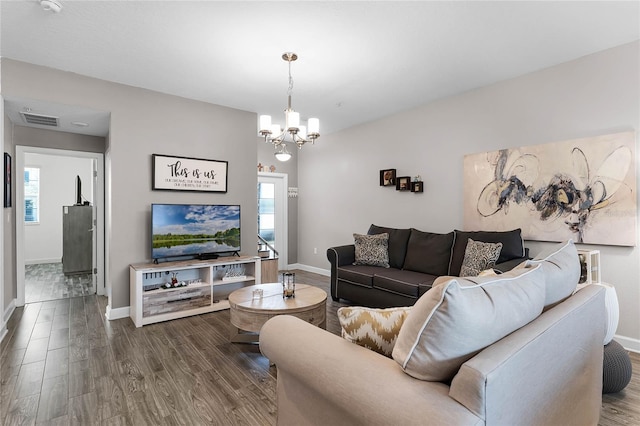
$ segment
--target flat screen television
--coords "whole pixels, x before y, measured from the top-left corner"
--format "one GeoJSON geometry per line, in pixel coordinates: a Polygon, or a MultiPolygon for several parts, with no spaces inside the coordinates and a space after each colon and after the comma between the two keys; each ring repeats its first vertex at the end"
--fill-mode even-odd
{"type": "Polygon", "coordinates": [[[187,256],[205,258],[215,258],[218,253],[238,253],[241,248],[241,234],[240,205],[161,204],[152,204],[151,214],[152,232],[152,256],[154,260],[187,256]]]}

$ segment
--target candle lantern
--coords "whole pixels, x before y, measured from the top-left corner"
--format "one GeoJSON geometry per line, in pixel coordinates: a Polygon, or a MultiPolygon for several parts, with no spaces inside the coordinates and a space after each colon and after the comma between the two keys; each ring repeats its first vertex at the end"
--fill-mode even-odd
{"type": "Polygon", "coordinates": [[[295,297],[295,273],[289,272],[283,272],[282,275],[283,298],[295,297]]]}

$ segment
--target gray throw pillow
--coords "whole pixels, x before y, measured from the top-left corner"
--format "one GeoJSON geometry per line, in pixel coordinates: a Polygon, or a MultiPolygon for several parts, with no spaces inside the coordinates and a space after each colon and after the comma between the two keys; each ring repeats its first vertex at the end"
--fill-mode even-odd
{"type": "Polygon", "coordinates": [[[460,274],[461,277],[470,277],[477,276],[484,270],[494,267],[502,249],[502,243],[487,243],[479,241],[475,241],[469,238],[466,246],[464,259],[461,267],[460,274]]]}
{"type": "Polygon", "coordinates": [[[572,240],[566,242],[551,246],[545,251],[539,254],[532,260],[528,260],[517,266],[516,269],[540,264],[545,274],[546,289],[545,304],[546,310],[567,298],[574,292],[578,284],[580,275],[580,263],[577,250],[572,240]]]}
{"type": "Polygon", "coordinates": [[[363,235],[354,233],[355,257],[354,265],[360,265],[377,266],[387,268],[389,268],[388,244],[389,234],[385,233],[374,235],[363,235]]]}
{"type": "Polygon", "coordinates": [[[406,373],[420,380],[447,382],[452,379],[463,364],[483,349],[530,322],[541,314],[545,297],[545,278],[541,265],[534,265],[492,277],[454,278],[433,287],[418,300],[409,312],[400,330],[392,355],[406,373]]]}

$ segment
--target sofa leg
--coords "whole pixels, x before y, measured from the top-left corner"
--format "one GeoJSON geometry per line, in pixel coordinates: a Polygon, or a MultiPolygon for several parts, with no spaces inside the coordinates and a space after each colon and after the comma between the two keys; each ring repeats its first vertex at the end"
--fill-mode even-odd
{"type": "Polygon", "coordinates": [[[339,300],[339,298],[332,295],[331,297],[334,302],[338,302],[339,300]]]}

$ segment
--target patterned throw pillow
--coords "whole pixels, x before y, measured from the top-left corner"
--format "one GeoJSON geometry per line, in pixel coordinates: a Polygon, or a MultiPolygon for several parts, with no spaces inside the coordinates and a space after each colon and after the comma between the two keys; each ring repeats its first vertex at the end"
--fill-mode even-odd
{"type": "Polygon", "coordinates": [[[487,243],[473,240],[469,238],[465,251],[465,254],[462,266],[460,272],[460,277],[478,276],[481,272],[494,266],[500,254],[502,247],[502,243],[487,243]]]}
{"type": "Polygon", "coordinates": [[[363,235],[354,233],[355,247],[355,260],[354,265],[362,265],[377,266],[389,268],[388,242],[389,234],[385,233],[373,235],[363,235]]]}
{"type": "Polygon", "coordinates": [[[338,309],[337,313],[342,329],[342,337],[349,341],[379,353],[390,358],[401,327],[411,307],[404,307],[380,309],[360,307],[343,307],[338,309]]]}

